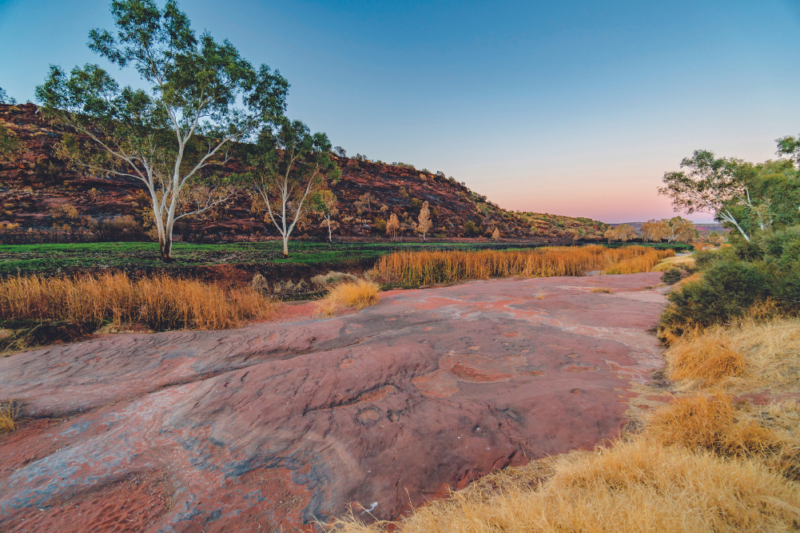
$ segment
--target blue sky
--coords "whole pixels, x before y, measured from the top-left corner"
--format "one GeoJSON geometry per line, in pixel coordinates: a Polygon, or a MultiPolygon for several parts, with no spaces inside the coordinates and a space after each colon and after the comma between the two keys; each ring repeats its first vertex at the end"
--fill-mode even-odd
{"type": "MultiPolygon", "coordinates": [[[[314,1],[271,2],[195,0],[180,3],[198,31],[207,30],[218,39],[229,38],[253,64],[265,63],[280,70],[291,84],[288,112],[348,151],[391,162],[402,161],[454,176],[506,208],[594,217],[611,223],[672,216],[668,200],[655,195],[662,175],[698,148],[756,161],[775,158],[775,138],[800,132],[800,69],[794,65],[800,44],[800,3],[783,0],[740,1],[522,2],[401,2],[314,1]]],[[[88,62],[104,63],[85,46],[90,28],[112,28],[108,2],[99,0],[39,1],[0,0],[0,86],[21,102],[30,99],[52,63],[68,68],[88,62]]],[[[137,81],[113,68],[122,83],[137,81]]]]}

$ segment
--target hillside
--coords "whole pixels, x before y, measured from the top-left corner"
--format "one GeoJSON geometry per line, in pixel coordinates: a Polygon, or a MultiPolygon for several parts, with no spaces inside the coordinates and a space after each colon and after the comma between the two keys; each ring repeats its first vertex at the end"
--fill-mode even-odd
{"type": "MultiPolygon", "coordinates": [[[[411,223],[417,219],[422,202],[429,201],[434,228],[429,236],[436,239],[447,239],[490,236],[496,226],[504,239],[520,239],[556,242],[574,239],[600,240],[607,225],[590,219],[507,211],[443,173],[416,169],[411,165],[375,162],[360,158],[336,157],[342,171],[342,181],[330,186],[339,199],[339,228],[333,232],[337,238],[373,239],[387,237],[376,226],[376,219],[387,219],[391,212],[396,213],[402,224],[401,237],[414,237],[411,223]],[[366,192],[372,197],[368,203],[361,200],[366,192]]],[[[0,226],[18,225],[17,231],[5,232],[5,242],[19,242],[11,234],[48,235],[56,225],[62,233],[78,234],[114,217],[131,216],[138,227],[126,228],[127,234],[142,237],[140,225],[145,221],[142,211],[149,201],[138,181],[90,176],[66,167],[54,154],[64,130],[43,119],[33,103],[18,106],[0,105],[0,119],[9,134],[21,143],[22,149],[11,161],[0,162],[0,226]],[[51,210],[60,205],[69,205],[75,208],[70,217],[59,216],[51,210]]],[[[242,193],[235,201],[175,226],[179,239],[195,241],[272,237],[276,231],[251,212],[249,196],[242,193]]],[[[296,235],[317,238],[327,237],[327,232],[321,220],[313,218],[296,235]]],[[[220,170],[228,174],[242,169],[234,159],[220,170]]]]}

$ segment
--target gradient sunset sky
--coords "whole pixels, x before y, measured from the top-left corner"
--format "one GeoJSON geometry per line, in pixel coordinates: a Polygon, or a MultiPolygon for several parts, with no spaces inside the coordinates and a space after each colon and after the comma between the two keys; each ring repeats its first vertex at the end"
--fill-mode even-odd
{"type": "MultiPolygon", "coordinates": [[[[334,145],[387,162],[400,161],[452,175],[505,208],[589,217],[609,222],[637,221],[673,216],[669,201],[655,192],[665,171],[677,170],[681,159],[697,148],[754,161],[775,158],[775,138],[800,132],[800,69],[797,65],[800,36],[800,2],[783,0],[572,2],[425,2],[186,0],[181,3],[197,31],[208,30],[217,40],[229,39],[249,61],[279,69],[291,84],[288,114],[329,135],[334,145]]],[[[43,81],[50,63],[67,68],[89,62],[108,65],[86,48],[88,31],[96,27],[112,29],[108,0],[0,0],[0,86],[21,102],[34,99],[34,87],[43,81]]],[[[120,83],[136,84],[135,78],[109,67],[120,83]]],[[[711,215],[698,215],[696,221],[711,221],[711,215]]]]}

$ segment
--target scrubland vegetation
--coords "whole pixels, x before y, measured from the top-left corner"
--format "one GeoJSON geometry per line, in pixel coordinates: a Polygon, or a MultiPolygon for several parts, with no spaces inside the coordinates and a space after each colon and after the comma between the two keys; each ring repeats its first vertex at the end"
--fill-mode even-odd
{"type": "MultiPolygon", "coordinates": [[[[779,140],[779,152],[795,159],[754,165],[737,160],[716,158],[709,152],[699,151],[682,163],[689,171],[666,173],[662,193],[671,197],[676,208],[690,212],[706,209],[733,230],[728,247],[696,253],[692,261],[672,258],[658,266],[675,286],[668,296],[670,304],[662,317],[659,334],[668,345],[665,371],[674,400],[637,416],[638,429],[590,452],[573,452],[494,473],[457,492],[414,511],[398,523],[366,523],[354,515],[327,524],[330,529],[348,533],[447,531],[452,533],[601,531],[616,532],[653,531],[687,532],[708,531],[798,531],[800,523],[800,407],[795,400],[757,405],[742,398],[747,395],[800,394],[800,188],[800,140],[789,137],[779,140]]],[[[426,279],[424,274],[397,259],[395,270],[411,279],[426,279]]],[[[664,391],[653,389],[650,394],[663,395],[664,391]]]]}
{"type": "Polygon", "coordinates": [[[190,329],[210,330],[237,327],[249,319],[270,317],[278,305],[251,288],[225,290],[201,281],[159,277],[134,280],[123,274],[105,274],[107,275],[72,278],[13,277],[0,281],[0,318],[7,320],[61,320],[92,324],[97,327],[108,321],[118,324],[140,323],[153,330],[190,329]]]}
{"type": "Polygon", "coordinates": [[[599,246],[578,247],[551,247],[528,250],[487,251],[471,252],[454,251],[410,252],[400,251],[380,258],[374,270],[376,278],[385,283],[396,283],[405,286],[414,286],[511,276],[534,277],[565,276],[580,276],[589,271],[603,270],[609,274],[625,274],[650,271],[662,258],[674,256],[674,251],[632,246],[618,249],[612,249],[599,246]]]}

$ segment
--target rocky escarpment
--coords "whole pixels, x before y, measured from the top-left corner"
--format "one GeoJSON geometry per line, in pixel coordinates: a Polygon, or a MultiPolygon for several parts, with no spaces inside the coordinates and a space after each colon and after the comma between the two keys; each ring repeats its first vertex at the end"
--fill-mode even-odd
{"type": "MultiPolygon", "coordinates": [[[[336,157],[343,174],[342,181],[330,185],[339,200],[338,228],[333,233],[339,237],[386,238],[378,219],[386,220],[394,212],[401,222],[401,235],[413,236],[412,223],[417,219],[422,203],[426,201],[431,205],[433,228],[430,236],[442,238],[490,236],[497,227],[503,237],[552,241],[580,238],[587,240],[601,239],[605,224],[591,220],[530,213],[517,213],[504,210],[457,181],[444,175],[400,163],[390,164],[359,158],[336,157]]],[[[19,142],[22,150],[7,161],[0,161],[0,225],[17,224],[22,230],[58,227],[87,228],[91,221],[105,220],[118,216],[131,215],[141,224],[149,201],[140,183],[135,180],[106,179],[69,168],[55,154],[65,130],[46,121],[33,103],[18,106],[0,105],[0,121],[9,135],[19,142]],[[74,217],[54,216],[53,207],[67,204],[75,208],[74,217]]],[[[243,194],[232,202],[180,224],[177,229],[178,236],[193,240],[237,236],[274,236],[277,232],[251,211],[250,197],[243,194]]],[[[321,219],[312,218],[299,234],[322,237],[328,234],[321,219]]],[[[218,169],[225,174],[242,170],[235,159],[218,169]]]]}

